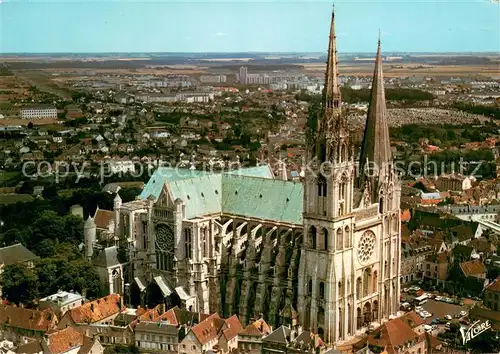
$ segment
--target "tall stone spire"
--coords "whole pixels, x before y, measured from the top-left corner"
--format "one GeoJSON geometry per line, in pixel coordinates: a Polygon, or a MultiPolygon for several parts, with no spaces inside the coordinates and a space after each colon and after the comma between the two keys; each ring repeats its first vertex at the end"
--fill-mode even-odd
{"type": "Polygon", "coordinates": [[[336,45],[335,26],[335,17],[334,10],[332,10],[329,39],[324,88],[323,88],[321,109],[318,115],[318,123],[316,127],[315,132],[309,139],[309,145],[312,149],[312,155],[317,157],[319,162],[329,161],[333,162],[339,160],[340,145],[345,144],[344,139],[348,137],[347,127],[341,109],[341,93],[339,84],[338,65],[338,58],[336,45]]]}
{"type": "Polygon", "coordinates": [[[362,185],[371,176],[375,175],[380,177],[383,172],[389,165],[392,161],[389,131],[388,125],[383,76],[381,50],[380,35],[379,33],[378,47],[372,84],[370,105],[369,106],[359,162],[360,174],[360,184],[362,185]]]}
{"type": "Polygon", "coordinates": [[[325,83],[323,93],[323,106],[329,108],[340,107],[341,94],[338,79],[338,60],[336,44],[335,25],[335,17],[334,8],[333,6],[332,11],[329,39],[327,66],[325,76],[325,83]]]}

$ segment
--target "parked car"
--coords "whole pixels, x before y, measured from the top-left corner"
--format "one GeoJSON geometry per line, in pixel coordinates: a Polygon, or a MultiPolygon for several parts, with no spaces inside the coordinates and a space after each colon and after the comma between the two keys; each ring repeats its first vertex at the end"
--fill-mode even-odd
{"type": "Polygon", "coordinates": [[[460,316],[466,316],[467,314],[467,312],[465,311],[461,311],[460,314],[460,316]]]}
{"type": "Polygon", "coordinates": [[[449,315],[445,315],[445,319],[450,320],[452,320],[452,316],[449,315]]]}

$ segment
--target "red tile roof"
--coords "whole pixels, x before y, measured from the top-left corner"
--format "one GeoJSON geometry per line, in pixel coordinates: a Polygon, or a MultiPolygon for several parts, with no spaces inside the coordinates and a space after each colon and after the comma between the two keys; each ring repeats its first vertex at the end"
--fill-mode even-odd
{"type": "Polygon", "coordinates": [[[460,263],[460,267],[465,275],[468,276],[475,276],[483,274],[486,274],[487,270],[483,263],[479,260],[473,260],[466,262],[460,263]]]}
{"type": "Polygon", "coordinates": [[[109,225],[112,220],[114,221],[114,212],[112,211],[105,210],[101,209],[97,209],[95,214],[94,217],[94,222],[97,228],[106,229],[108,229],[109,225]]]}
{"type": "Polygon", "coordinates": [[[141,321],[146,321],[153,322],[161,320],[164,320],[163,316],[162,309],[160,305],[157,305],[155,308],[147,310],[137,317],[141,321]]]}
{"type": "Polygon", "coordinates": [[[425,323],[423,320],[416,312],[412,311],[407,313],[401,318],[413,329],[415,329],[414,328],[424,324],[425,323]]]}
{"type": "Polygon", "coordinates": [[[240,334],[252,336],[258,336],[260,337],[271,334],[271,329],[264,319],[260,319],[248,325],[240,334]]]}
{"type": "Polygon", "coordinates": [[[425,339],[418,335],[403,318],[397,318],[387,322],[383,325],[375,332],[369,335],[368,340],[368,344],[384,348],[389,353],[396,353],[397,349],[396,348],[409,342],[414,341],[418,343],[425,339]]]}
{"type": "Polygon", "coordinates": [[[121,297],[117,294],[110,294],[108,296],[86,303],[79,307],[69,310],[69,314],[75,323],[95,323],[122,312],[126,308],[121,306],[121,297]]]}
{"type": "Polygon", "coordinates": [[[84,335],[72,327],[68,327],[68,328],[53,332],[47,335],[46,340],[49,349],[51,354],[55,354],[64,353],[68,351],[73,348],[81,347],[84,343],[84,335]]]}
{"type": "Polygon", "coordinates": [[[191,330],[201,345],[203,345],[216,338],[217,338],[218,333],[225,322],[220,318],[218,314],[213,314],[203,321],[191,328],[191,330]]]}
{"type": "Polygon", "coordinates": [[[228,342],[230,340],[232,339],[238,335],[243,329],[243,328],[237,316],[235,315],[234,315],[229,318],[225,320],[225,323],[227,328],[223,330],[223,334],[228,342]]]}
{"type": "Polygon", "coordinates": [[[500,292],[500,276],[499,276],[491,283],[486,287],[486,290],[494,292],[500,292]]]}
{"type": "Polygon", "coordinates": [[[404,209],[406,210],[401,210],[401,215],[400,217],[402,222],[407,222],[411,220],[411,214],[409,209],[404,209]]]}
{"type": "Polygon", "coordinates": [[[241,335],[252,336],[261,337],[265,335],[252,323],[253,324],[249,324],[244,330],[239,333],[241,335]]]}
{"type": "Polygon", "coordinates": [[[0,324],[6,326],[22,328],[32,330],[45,332],[56,328],[58,323],[57,318],[51,309],[46,309],[42,311],[27,309],[25,308],[7,305],[0,305],[0,324]]]}

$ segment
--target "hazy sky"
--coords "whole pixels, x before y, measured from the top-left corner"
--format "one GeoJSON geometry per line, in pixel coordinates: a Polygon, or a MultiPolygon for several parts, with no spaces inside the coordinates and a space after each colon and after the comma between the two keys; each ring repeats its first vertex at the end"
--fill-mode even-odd
{"type": "MultiPolygon", "coordinates": [[[[137,0],[133,1],[85,0],[78,1],[9,0],[0,0],[0,49],[2,53],[23,52],[236,52],[259,51],[284,52],[326,52],[332,2],[294,1],[178,1],[158,0],[154,2],[137,0]]],[[[442,52],[485,51],[500,52],[500,4],[491,0],[388,0],[384,1],[368,0],[344,0],[335,2],[338,48],[339,52],[372,52],[376,50],[377,32],[381,30],[384,51],[442,52]]]]}

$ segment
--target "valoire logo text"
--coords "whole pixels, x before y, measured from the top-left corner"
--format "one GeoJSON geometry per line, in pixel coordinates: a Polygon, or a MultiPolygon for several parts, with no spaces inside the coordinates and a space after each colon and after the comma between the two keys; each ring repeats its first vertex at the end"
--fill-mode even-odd
{"type": "Polygon", "coordinates": [[[491,328],[491,324],[489,320],[486,321],[482,323],[478,320],[465,330],[464,327],[460,327],[460,332],[462,336],[463,342],[464,345],[474,338],[476,337],[487,330],[491,328]]]}

